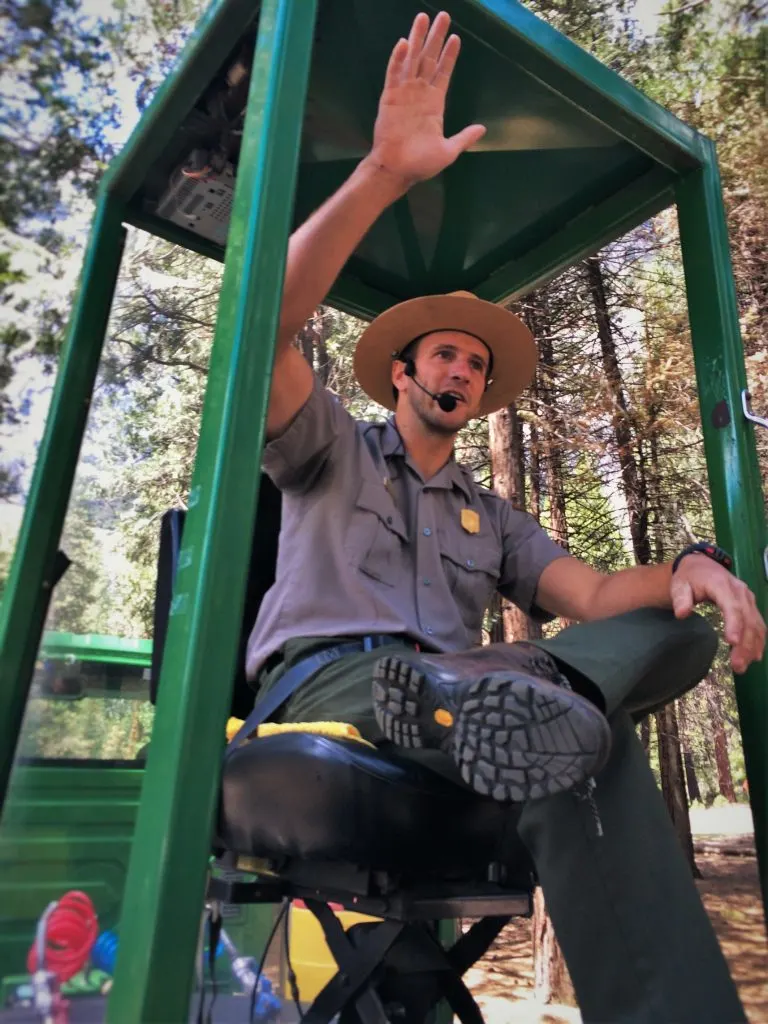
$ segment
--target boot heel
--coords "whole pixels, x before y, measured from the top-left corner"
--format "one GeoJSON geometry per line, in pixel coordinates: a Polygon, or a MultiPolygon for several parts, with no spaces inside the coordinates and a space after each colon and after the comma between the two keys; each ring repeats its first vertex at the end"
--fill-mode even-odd
{"type": "Polygon", "coordinates": [[[454,711],[442,702],[436,703],[432,687],[423,671],[397,656],[380,659],[375,665],[372,692],[375,716],[379,726],[388,740],[406,749],[433,748],[441,749],[450,754],[453,746],[452,729],[455,718],[454,711]]]}

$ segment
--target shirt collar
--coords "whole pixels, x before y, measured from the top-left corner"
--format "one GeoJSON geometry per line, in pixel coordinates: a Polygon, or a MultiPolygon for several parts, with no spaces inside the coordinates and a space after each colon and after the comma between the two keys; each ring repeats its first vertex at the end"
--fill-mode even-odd
{"type": "Polygon", "coordinates": [[[381,453],[386,457],[397,455],[405,456],[404,444],[397,428],[393,417],[388,417],[384,424],[380,440],[381,453]]]}
{"type": "MultiPolygon", "coordinates": [[[[429,482],[429,487],[448,489],[455,486],[462,492],[468,503],[472,503],[474,495],[472,486],[467,476],[467,471],[457,463],[452,454],[450,459],[435,476],[429,482]]],[[[382,454],[386,457],[396,456],[407,457],[403,441],[395,423],[394,417],[389,417],[385,422],[381,437],[380,443],[382,454]]]]}

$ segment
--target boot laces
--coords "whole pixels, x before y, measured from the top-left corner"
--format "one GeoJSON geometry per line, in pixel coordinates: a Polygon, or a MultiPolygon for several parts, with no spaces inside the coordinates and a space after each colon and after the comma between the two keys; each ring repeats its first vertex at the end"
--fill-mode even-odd
{"type": "MultiPolygon", "coordinates": [[[[602,838],[604,834],[604,830],[595,798],[594,793],[597,786],[596,781],[593,776],[589,776],[584,782],[579,784],[571,789],[577,800],[587,803],[594,823],[597,837],[602,838]]],[[[561,674],[560,677],[560,685],[565,689],[574,693],[573,687],[567,677],[561,674]]]]}

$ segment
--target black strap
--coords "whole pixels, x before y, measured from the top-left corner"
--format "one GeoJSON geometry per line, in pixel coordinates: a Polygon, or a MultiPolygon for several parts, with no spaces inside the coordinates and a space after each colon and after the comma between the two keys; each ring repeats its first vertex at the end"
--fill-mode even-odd
{"type": "Polygon", "coordinates": [[[255,732],[256,728],[270,718],[304,681],[321,668],[348,654],[363,651],[363,640],[336,645],[319,651],[298,662],[286,671],[278,681],[255,706],[227,747],[227,754],[255,732]]]}

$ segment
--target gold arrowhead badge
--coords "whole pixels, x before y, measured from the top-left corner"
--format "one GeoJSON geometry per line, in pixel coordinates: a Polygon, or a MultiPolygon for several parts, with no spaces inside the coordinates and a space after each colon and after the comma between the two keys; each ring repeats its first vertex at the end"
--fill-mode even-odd
{"type": "Polygon", "coordinates": [[[461,524],[464,530],[471,534],[475,534],[479,532],[480,528],[480,519],[479,515],[475,510],[468,508],[461,509],[461,524]]]}

